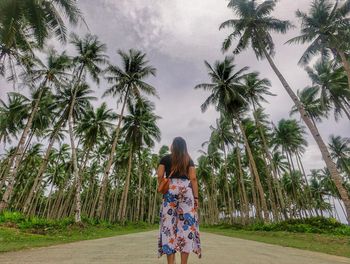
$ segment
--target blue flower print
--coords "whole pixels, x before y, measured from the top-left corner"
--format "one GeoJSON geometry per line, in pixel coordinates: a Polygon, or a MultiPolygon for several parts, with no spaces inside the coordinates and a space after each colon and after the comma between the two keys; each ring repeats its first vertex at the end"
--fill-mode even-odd
{"type": "Polygon", "coordinates": [[[195,218],[190,215],[192,214],[188,213],[185,213],[184,215],[184,219],[188,221],[187,224],[190,225],[190,226],[195,224],[195,218]]]}
{"type": "Polygon", "coordinates": [[[166,244],[162,246],[162,249],[163,253],[167,254],[168,255],[174,253],[174,250],[170,248],[167,244],[166,244]]]}

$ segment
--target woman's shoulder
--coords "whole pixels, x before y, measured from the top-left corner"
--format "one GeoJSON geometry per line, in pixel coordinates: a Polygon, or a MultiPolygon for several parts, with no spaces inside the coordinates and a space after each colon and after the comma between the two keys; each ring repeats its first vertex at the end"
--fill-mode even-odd
{"type": "Polygon", "coordinates": [[[160,164],[163,164],[167,162],[171,159],[171,155],[169,154],[165,155],[160,159],[160,164]]]}
{"type": "Polygon", "coordinates": [[[192,167],[193,166],[194,168],[195,165],[193,160],[192,159],[191,157],[189,161],[189,166],[192,167]]]}

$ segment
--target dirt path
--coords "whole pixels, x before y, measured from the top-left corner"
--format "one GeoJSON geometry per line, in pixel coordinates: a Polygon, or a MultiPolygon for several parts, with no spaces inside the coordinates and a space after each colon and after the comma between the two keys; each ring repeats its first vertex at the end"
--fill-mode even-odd
{"type": "MultiPolygon", "coordinates": [[[[102,264],[106,263],[125,264],[131,264],[166,263],[166,255],[159,259],[157,257],[157,231],[146,232],[133,234],[72,243],[47,247],[0,254],[0,264],[28,264],[35,263],[58,264],[86,264],[91,263],[102,264]]],[[[284,247],[217,235],[206,233],[202,233],[203,255],[203,259],[198,259],[196,255],[191,254],[189,263],[214,264],[239,264],[327,264],[350,263],[350,259],[341,257],[284,247]]]]}

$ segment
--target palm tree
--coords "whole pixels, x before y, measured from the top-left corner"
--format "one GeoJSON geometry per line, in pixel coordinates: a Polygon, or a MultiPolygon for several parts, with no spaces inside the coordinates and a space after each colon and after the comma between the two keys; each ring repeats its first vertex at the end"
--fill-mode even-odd
{"type": "Polygon", "coordinates": [[[31,88],[37,93],[33,101],[30,114],[29,115],[21,136],[16,148],[10,169],[9,176],[9,184],[0,204],[0,211],[6,208],[8,202],[11,197],[13,189],[13,185],[16,179],[17,172],[20,165],[21,159],[24,153],[25,144],[30,131],[32,128],[33,120],[36,118],[42,98],[52,85],[56,88],[59,88],[62,84],[63,78],[67,76],[66,70],[70,64],[70,58],[64,53],[57,55],[55,51],[52,50],[47,57],[47,64],[37,61],[38,65],[29,72],[24,75],[24,81],[31,84],[31,88]]]}
{"type": "MultiPolygon", "coordinates": [[[[317,127],[316,122],[320,122],[322,118],[323,117],[327,117],[327,110],[328,110],[324,104],[322,104],[321,99],[317,97],[319,93],[319,89],[316,85],[312,87],[305,87],[304,89],[300,90],[297,91],[297,94],[301,103],[302,103],[305,110],[308,114],[312,121],[315,127],[317,127]]],[[[290,113],[292,115],[298,112],[298,110],[294,105],[290,113]]]]}
{"type": "Polygon", "coordinates": [[[139,150],[142,146],[153,147],[154,145],[154,140],[160,141],[160,131],[156,123],[159,117],[153,113],[154,109],[154,105],[150,102],[141,98],[137,100],[136,105],[129,105],[128,109],[129,113],[125,118],[125,122],[123,127],[122,132],[125,136],[125,141],[128,142],[129,151],[128,158],[128,169],[126,178],[125,182],[125,186],[123,191],[118,212],[118,220],[125,221],[128,196],[130,181],[132,163],[134,152],[139,150]]]}
{"type": "Polygon", "coordinates": [[[322,183],[322,175],[320,174],[320,170],[311,170],[310,173],[310,191],[312,195],[312,200],[313,206],[316,212],[316,215],[319,216],[319,215],[318,211],[323,218],[323,213],[326,209],[327,210],[331,211],[330,204],[325,201],[324,196],[328,194],[327,189],[326,191],[322,183]]]}
{"type": "Polygon", "coordinates": [[[350,91],[347,87],[347,79],[345,74],[342,68],[338,67],[329,61],[322,59],[317,61],[312,68],[306,66],[306,70],[314,86],[318,87],[321,93],[320,96],[320,100],[322,107],[326,110],[330,109],[332,106],[334,110],[334,116],[336,120],[344,113],[350,121],[350,91]]]}
{"type": "Polygon", "coordinates": [[[342,184],[342,179],[337,170],[336,166],[332,160],[326,145],[302,105],[297,96],[291,88],[275,64],[272,58],[274,51],[274,42],[269,32],[284,33],[293,25],[288,21],[283,21],[270,16],[277,2],[270,0],[265,1],[260,4],[253,0],[231,0],[227,6],[232,8],[239,17],[239,19],[231,19],[221,24],[220,29],[227,27],[233,27],[234,30],[223,43],[223,50],[227,50],[232,44],[232,39],[239,38],[238,44],[234,50],[235,54],[239,53],[251,45],[258,59],[266,58],[287,92],[300,112],[301,117],[309,129],[319,148],[326,165],[330,172],[332,178],[335,183],[345,205],[347,213],[347,219],[350,224],[350,201],[348,193],[342,184]]]}
{"type": "Polygon", "coordinates": [[[111,95],[115,96],[119,95],[120,97],[118,101],[122,102],[122,106],[117,125],[114,134],[113,142],[111,148],[106,167],[105,168],[99,193],[99,200],[96,212],[96,216],[100,216],[101,214],[108,178],[112,165],[116,149],[125,108],[127,103],[132,99],[140,99],[142,93],[155,96],[157,95],[156,90],[154,87],[144,81],[149,75],[155,76],[156,72],[155,68],[149,65],[147,60],[145,60],[146,54],[136,50],[130,49],[127,53],[121,50],[117,52],[122,60],[122,67],[111,65],[106,69],[107,76],[106,77],[107,81],[113,85],[110,88],[106,90],[105,95],[111,95]]]}
{"type": "Polygon", "coordinates": [[[286,157],[280,152],[281,151],[275,150],[272,155],[272,161],[279,177],[280,179],[281,174],[285,172],[288,168],[288,162],[286,161],[286,157]]]}
{"type": "Polygon", "coordinates": [[[285,120],[287,119],[282,119],[278,122],[277,127],[274,127],[274,136],[273,141],[276,150],[279,146],[281,148],[283,153],[287,157],[290,167],[294,168],[293,158],[293,154],[305,151],[304,147],[307,146],[307,142],[304,137],[305,135],[304,127],[300,125],[301,124],[294,119],[285,120]]]}
{"type": "Polygon", "coordinates": [[[245,97],[245,93],[244,86],[239,82],[246,75],[242,73],[249,68],[245,67],[235,72],[234,71],[235,66],[233,63],[233,57],[225,57],[224,62],[216,61],[213,68],[206,60],[205,63],[209,71],[208,73],[211,79],[211,83],[203,83],[196,86],[195,89],[201,89],[208,90],[212,93],[209,96],[201,106],[202,112],[206,111],[209,105],[213,104],[215,108],[225,115],[229,115],[232,119],[232,128],[235,128],[233,121],[234,119],[238,124],[242,134],[249,159],[249,163],[251,164],[250,168],[258,189],[260,200],[264,214],[264,218],[268,220],[268,214],[266,202],[260,179],[247,137],[241,120],[241,114],[247,110],[248,103],[245,97]]]}
{"type": "Polygon", "coordinates": [[[350,64],[346,52],[349,48],[348,44],[350,39],[349,31],[350,23],[348,16],[350,13],[350,1],[346,0],[342,5],[339,5],[339,1],[337,0],[333,3],[327,0],[314,0],[312,3],[308,14],[299,10],[296,11],[296,15],[301,21],[301,35],[293,38],[287,42],[290,43],[311,43],[303,54],[299,62],[304,65],[308,63],[312,57],[320,52],[323,56],[328,57],[328,53],[331,52],[337,57],[339,56],[348,77],[348,86],[350,89],[350,64]]]}
{"type": "Polygon", "coordinates": [[[346,173],[350,181],[350,138],[338,136],[331,135],[330,138],[329,147],[331,151],[332,158],[336,161],[338,167],[346,173]]]}
{"type": "Polygon", "coordinates": [[[229,145],[233,145],[235,141],[234,135],[231,130],[232,128],[231,121],[225,116],[222,113],[220,119],[216,119],[216,127],[210,126],[211,132],[210,140],[211,144],[216,144],[223,153],[224,160],[223,165],[224,179],[224,183],[227,197],[225,199],[225,194],[223,195],[224,203],[229,213],[230,220],[232,220],[233,215],[233,211],[235,211],[233,196],[231,194],[232,191],[229,186],[228,172],[227,151],[229,145]]]}
{"type": "Polygon", "coordinates": [[[57,111],[61,113],[58,117],[54,125],[49,137],[49,141],[48,146],[46,150],[41,164],[31,189],[24,204],[23,208],[23,212],[26,213],[30,212],[30,208],[32,200],[38,191],[41,182],[48,164],[52,149],[55,142],[60,139],[62,141],[63,137],[60,133],[63,125],[67,122],[70,109],[74,96],[75,104],[74,108],[73,117],[76,120],[80,119],[83,114],[90,106],[90,101],[96,98],[89,95],[93,92],[91,91],[87,85],[82,84],[74,88],[78,90],[76,91],[69,88],[71,87],[66,87],[59,90],[56,96],[56,105],[57,111]]]}
{"type": "Polygon", "coordinates": [[[105,53],[106,49],[106,45],[102,43],[98,40],[97,36],[89,34],[86,34],[84,38],[80,38],[76,35],[73,34],[71,42],[74,46],[78,54],[72,59],[75,66],[74,72],[76,77],[72,87],[72,98],[68,114],[68,126],[71,145],[72,153],[73,173],[76,185],[76,202],[75,211],[76,209],[75,222],[81,222],[81,207],[80,200],[81,182],[79,176],[76,151],[74,139],[73,126],[74,128],[73,114],[75,106],[76,97],[83,75],[89,74],[94,82],[99,83],[99,75],[102,71],[101,67],[107,63],[107,56],[105,53]]]}
{"type": "MultiPolygon", "coordinates": [[[[278,179],[276,170],[274,166],[265,133],[263,128],[263,124],[260,121],[264,114],[261,109],[261,102],[267,102],[263,95],[275,96],[269,90],[271,84],[269,80],[265,78],[259,80],[259,73],[253,72],[244,77],[243,82],[244,87],[246,96],[250,103],[253,107],[253,115],[255,122],[256,126],[258,129],[260,138],[264,149],[265,155],[265,159],[264,159],[268,180],[269,191],[272,199],[272,203],[274,215],[276,218],[277,205],[275,205],[275,200],[272,191],[272,187],[274,180],[278,179]],[[271,175],[273,175],[275,179],[271,179],[271,175]],[[258,105],[260,108],[256,109],[258,105]]],[[[284,209],[284,205],[283,198],[279,184],[276,180],[275,183],[281,204],[282,210],[284,209]]]]}
{"type": "Polygon", "coordinates": [[[23,95],[19,93],[12,92],[7,94],[7,102],[1,99],[0,100],[0,142],[8,143],[7,142],[12,143],[11,137],[17,138],[17,133],[24,128],[24,121],[27,119],[29,111],[29,99],[23,95]]]}
{"type": "Polygon", "coordinates": [[[3,0],[0,4],[0,73],[4,73],[5,69],[4,64],[4,59],[8,57],[10,66],[16,64],[11,60],[25,62],[26,58],[22,58],[26,52],[33,52],[33,48],[42,48],[47,38],[53,35],[65,42],[67,33],[65,20],[74,25],[83,20],[81,12],[77,6],[76,0],[57,0],[53,1],[45,0],[41,1],[33,0],[3,0]]]}
{"type": "Polygon", "coordinates": [[[83,161],[80,168],[80,173],[83,173],[86,163],[89,158],[89,155],[94,146],[101,140],[109,139],[109,130],[113,129],[113,124],[110,122],[117,118],[117,116],[112,110],[107,108],[107,103],[103,103],[95,110],[90,106],[85,110],[81,119],[78,123],[76,129],[76,133],[82,140],[84,154],[83,155],[83,161]]]}

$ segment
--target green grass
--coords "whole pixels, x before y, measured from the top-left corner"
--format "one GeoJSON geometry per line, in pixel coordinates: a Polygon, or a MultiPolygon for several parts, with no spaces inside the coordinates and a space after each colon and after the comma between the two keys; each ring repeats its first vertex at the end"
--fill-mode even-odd
{"type": "Polygon", "coordinates": [[[350,236],[327,234],[303,233],[296,233],[281,231],[258,231],[236,230],[227,228],[213,227],[202,227],[201,231],[213,233],[227,236],[273,244],[307,250],[319,252],[346,257],[350,257],[350,236]]]}
{"type": "Polygon", "coordinates": [[[117,225],[109,227],[101,226],[87,226],[83,227],[72,225],[62,229],[56,230],[28,229],[20,229],[16,227],[8,227],[0,224],[0,252],[12,251],[29,248],[47,246],[71,242],[83,240],[93,239],[127,234],[146,231],[155,229],[157,227],[149,225],[150,226],[143,225],[137,226],[137,224],[130,224],[132,225],[118,226],[117,225]]]}
{"type": "Polygon", "coordinates": [[[78,224],[74,224],[74,219],[70,217],[56,220],[37,217],[26,217],[19,212],[13,211],[5,211],[0,214],[0,252],[12,251],[35,247],[46,246],[77,241],[101,238],[127,234],[152,230],[159,227],[156,225],[151,225],[144,222],[135,223],[127,222],[123,224],[82,217],[82,223],[78,224]]]}

